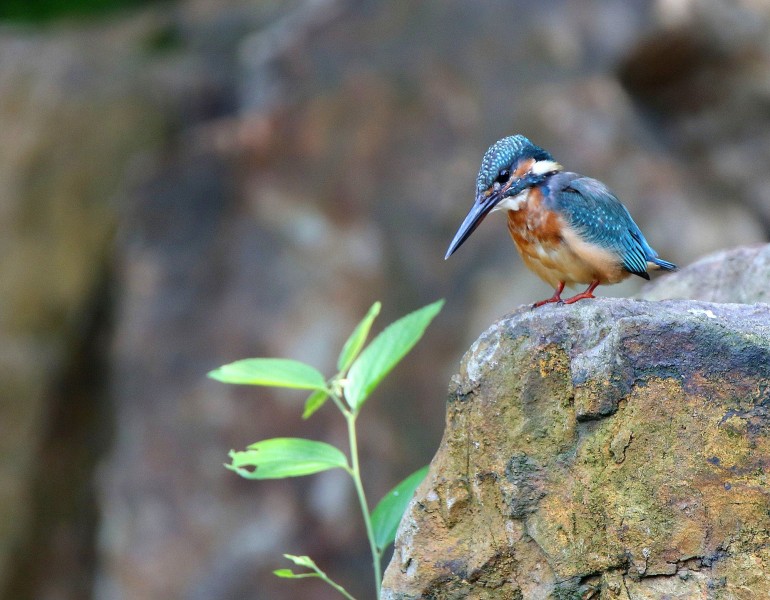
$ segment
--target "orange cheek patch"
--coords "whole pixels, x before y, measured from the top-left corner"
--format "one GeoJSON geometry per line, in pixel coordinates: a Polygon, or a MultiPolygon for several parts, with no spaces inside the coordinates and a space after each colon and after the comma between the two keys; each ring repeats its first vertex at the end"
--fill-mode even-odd
{"type": "Polygon", "coordinates": [[[519,162],[513,172],[514,178],[519,178],[523,177],[527,173],[528,173],[536,161],[533,159],[526,159],[519,162]]]}

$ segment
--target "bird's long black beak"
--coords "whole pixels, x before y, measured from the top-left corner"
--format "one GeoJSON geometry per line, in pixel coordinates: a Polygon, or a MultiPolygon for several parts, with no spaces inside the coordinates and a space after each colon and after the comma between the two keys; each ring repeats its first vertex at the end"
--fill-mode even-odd
{"type": "Polygon", "coordinates": [[[455,235],[451,243],[445,256],[445,260],[449,258],[470,236],[480,224],[483,220],[502,199],[502,194],[501,190],[496,190],[488,195],[483,192],[479,192],[476,197],[474,204],[455,235]]]}

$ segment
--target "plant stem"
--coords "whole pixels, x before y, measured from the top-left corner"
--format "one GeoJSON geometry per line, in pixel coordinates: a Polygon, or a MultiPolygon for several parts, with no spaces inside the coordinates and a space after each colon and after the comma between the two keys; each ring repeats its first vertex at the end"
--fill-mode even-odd
{"type": "Polygon", "coordinates": [[[322,571],[320,569],[316,569],[317,573],[319,574],[319,578],[335,589],[341,594],[348,600],[357,600],[347,592],[343,587],[332,580],[322,571]]]}
{"type": "Polygon", "coordinates": [[[350,413],[350,411],[345,405],[343,401],[337,393],[335,393],[331,390],[329,390],[329,395],[337,407],[343,415],[347,418],[350,413]]]}
{"type": "Polygon", "coordinates": [[[348,471],[352,478],[360,506],[372,557],[373,570],[375,582],[376,599],[379,600],[380,596],[382,575],[381,570],[382,555],[376,544],[367,501],[361,478],[358,453],[356,426],[357,413],[347,408],[342,398],[331,390],[330,396],[347,421],[351,464],[348,471]]]}
{"type": "Polygon", "coordinates": [[[373,531],[370,515],[366,498],[360,475],[355,424],[357,415],[351,412],[346,412],[345,417],[347,422],[351,457],[351,467],[350,471],[359,501],[372,556],[376,594],[376,598],[380,599],[381,579],[381,554],[376,544],[373,531]]]}

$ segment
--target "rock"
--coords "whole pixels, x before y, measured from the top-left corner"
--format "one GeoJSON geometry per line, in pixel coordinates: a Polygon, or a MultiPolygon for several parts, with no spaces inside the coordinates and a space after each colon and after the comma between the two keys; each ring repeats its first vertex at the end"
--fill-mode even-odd
{"type": "Polygon", "coordinates": [[[770,245],[754,245],[720,251],[709,255],[673,274],[657,279],[645,286],[639,296],[644,299],[653,300],[680,298],[699,300],[710,302],[741,303],[768,302],[770,295],[768,284],[770,280],[770,245]]]}
{"type": "Polygon", "coordinates": [[[470,598],[754,598],[770,596],[770,490],[766,473],[770,448],[770,307],[686,301],[602,300],[516,312],[497,322],[471,347],[450,387],[445,434],[430,470],[400,526],[393,559],[386,572],[382,597],[388,600],[470,598]]]}

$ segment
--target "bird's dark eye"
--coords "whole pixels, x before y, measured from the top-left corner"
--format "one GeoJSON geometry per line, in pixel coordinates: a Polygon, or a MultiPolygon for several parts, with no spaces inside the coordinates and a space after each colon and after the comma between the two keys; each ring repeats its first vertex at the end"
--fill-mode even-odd
{"type": "Polygon", "coordinates": [[[510,171],[507,169],[502,169],[499,173],[495,181],[501,184],[507,183],[508,180],[510,176],[510,171]]]}

